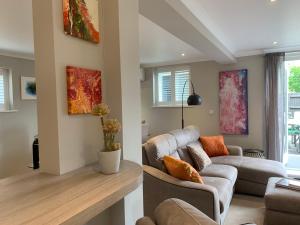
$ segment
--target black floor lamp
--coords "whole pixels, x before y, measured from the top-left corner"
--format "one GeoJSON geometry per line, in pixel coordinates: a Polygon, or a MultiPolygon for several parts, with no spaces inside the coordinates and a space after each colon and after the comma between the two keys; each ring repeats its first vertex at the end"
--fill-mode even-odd
{"type": "MultiPolygon", "coordinates": [[[[192,91],[193,91],[191,95],[188,97],[187,102],[188,106],[197,105],[201,105],[202,101],[202,98],[197,94],[195,92],[193,83],[190,80],[192,87],[192,91]]],[[[184,84],[182,95],[182,130],[184,127],[184,121],[183,108],[184,110],[183,103],[183,98],[186,85],[188,81],[187,79],[184,84]]]]}

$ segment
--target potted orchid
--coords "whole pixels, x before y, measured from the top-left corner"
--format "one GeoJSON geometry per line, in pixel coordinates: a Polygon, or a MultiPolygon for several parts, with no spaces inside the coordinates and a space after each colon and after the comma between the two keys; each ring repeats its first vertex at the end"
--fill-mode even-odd
{"type": "Polygon", "coordinates": [[[119,170],[120,161],[121,153],[121,144],[115,140],[116,136],[121,130],[121,126],[120,122],[116,119],[106,119],[104,118],[110,114],[110,110],[107,104],[101,103],[93,108],[92,114],[100,117],[101,124],[104,140],[104,149],[98,153],[99,157],[99,163],[100,171],[105,174],[110,174],[117,173],[119,170]]]}

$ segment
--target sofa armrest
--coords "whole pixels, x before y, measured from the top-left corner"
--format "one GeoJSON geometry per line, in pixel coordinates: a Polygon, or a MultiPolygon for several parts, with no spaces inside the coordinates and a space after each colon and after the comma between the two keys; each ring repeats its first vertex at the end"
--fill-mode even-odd
{"type": "Polygon", "coordinates": [[[242,147],[238,146],[230,145],[226,145],[226,146],[228,150],[230,155],[235,156],[243,156],[243,152],[242,147]]]}
{"type": "Polygon", "coordinates": [[[136,225],[155,225],[155,223],[151,220],[152,219],[148,217],[144,217],[140,219],[136,222],[136,225]]]}
{"type": "Polygon", "coordinates": [[[144,171],[144,211],[145,215],[154,218],[153,215],[155,208],[163,201],[170,198],[177,198],[182,200],[192,205],[204,213],[219,224],[220,220],[220,208],[219,197],[218,192],[216,188],[209,185],[196,183],[188,181],[183,181],[173,177],[153,167],[144,165],[143,167],[144,171]]]}

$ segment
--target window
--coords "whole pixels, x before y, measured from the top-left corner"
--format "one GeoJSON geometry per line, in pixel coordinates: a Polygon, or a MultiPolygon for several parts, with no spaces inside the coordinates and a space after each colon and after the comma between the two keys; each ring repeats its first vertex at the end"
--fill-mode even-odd
{"type": "Polygon", "coordinates": [[[180,106],[182,102],[182,93],[184,88],[183,101],[186,106],[187,99],[190,94],[190,69],[186,67],[181,67],[179,68],[172,68],[158,69],[154,74],[153,84],[154,96],[154,106],[180,106]],[[184,89],[185,81],[187,83],[184,89]]]}
{"type": "Polygon", "coordinates": [[[6,111],[11,109],[12,105],[12,95],[11,78],[9,69],[0,68],[0,111],[6,111]]]}

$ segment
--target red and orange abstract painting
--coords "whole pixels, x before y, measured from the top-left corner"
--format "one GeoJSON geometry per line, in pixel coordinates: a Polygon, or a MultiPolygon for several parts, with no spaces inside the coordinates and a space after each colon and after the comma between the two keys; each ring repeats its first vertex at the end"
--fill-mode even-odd
{"type": "Polygon", "coordinates": [[[99,0],[63,0],[63,14],[64,30],[66,34],[79,38],[95,43],[99,43],[100,38],[99,29],[99,17],[98,12],[99,0]]]}
{"type": "Polygon", "coordinates": [[[220,130],[222,134],[243,135],[248,135],[248,99],[247,76],[248,72],[246,68],[241,70],[238,70],[221,72],[219,78],[219,85],[220,107],[220,130]]]}
{"type": "Polygon", "coordinates": [[[94,106],[99,104],[102,102],[101,79],[101,71],[87,69],[70,66],[66,66],[67,80],[67,86],[68,108],[68,114],[87,114],[91,113],[94,106]]]}

